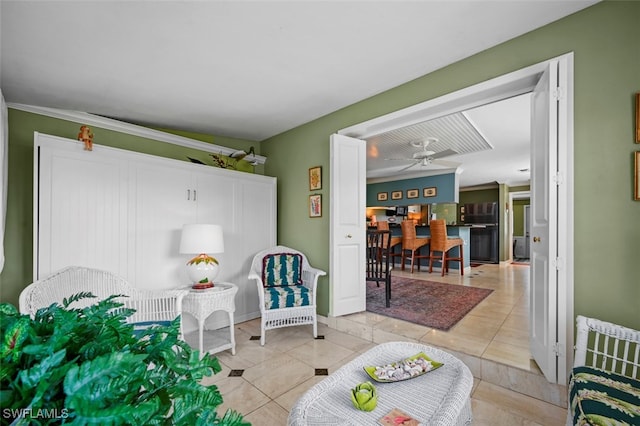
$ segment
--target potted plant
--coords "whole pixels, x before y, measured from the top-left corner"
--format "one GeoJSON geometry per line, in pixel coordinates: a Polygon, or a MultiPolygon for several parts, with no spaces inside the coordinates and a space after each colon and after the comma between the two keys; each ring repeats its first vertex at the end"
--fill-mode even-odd
{"type": "Polygon", "coordinates": [[[199,353],[179,338],[179,320],[173,321],[170,326],[153,326],[136,335],[133,324],[126,322],[134,311],[123,307],[114,296],[82,309],[70,307],[78,299],[94,296],[89,293],[82,293],[64,300],[62,305],[55,304],[39,310],[33,319],[26,315],[21,315],[14,306],[6,303],[0,304],[0,403],[2,424],[81,424],[118,425],[122,424],[145,425],[248,425],[236,411],[229,410],[221,417],[215,412],[223,398],[215,385],[205,386],[199,383],[201,379],[221,370],[218,359],[208,354],[201,358],[199,353]]]}

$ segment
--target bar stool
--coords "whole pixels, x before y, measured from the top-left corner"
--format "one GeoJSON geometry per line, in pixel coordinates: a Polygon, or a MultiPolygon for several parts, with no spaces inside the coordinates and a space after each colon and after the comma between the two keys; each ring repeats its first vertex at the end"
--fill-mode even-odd
{"type": "Polygon", "coordinates": [[[418,238],[416,234],[415,223],[413,220],[406,220],[401,223],[402,235],[402,244],[401,269],[405,270],[405,260],[407,251],[411,251],[411,273],[414,273],[414,261],[418,259],[418,270],[420,270],[420,259],[425,258],[429,258],[429,255],[420,255],[420,248],[430,244],[430,237],[424,237],[418,238]]]}
{"type": "Polygon", "coordinates": [[[444,276],[446,270],[448,274],[448,262],[451,260],[460,262],[460,275],[464,275],[464,257],[463,252],[464,240],[461,238],[450,238],[447,236],[446,223],[445,219],[438,219],[430,221],[430,230],[431,238],[429,260],[429,273],[431,273],[433,260],[441,260],[442,276],[444,276]],[[451,249],[459,246],[460,256],[458,257],[450,257],[449,252],[451,249]],[[434,252],[440,252],[441,256],[436,256],[434,252]]]}
{"type": "MultiPolygon", "coordinates": [[[[389,248],[390,257],[393,264],[393,258],[397,256],[401,256],[401,253],[394,253],[394,246],[402,243],[402,237],[390,235],[390,239],[391,237],[389,248]]],[[[378,231],[384,231],[389,230],[389,225],[388,221],[379,221],[376,226],[378,231]]]]}

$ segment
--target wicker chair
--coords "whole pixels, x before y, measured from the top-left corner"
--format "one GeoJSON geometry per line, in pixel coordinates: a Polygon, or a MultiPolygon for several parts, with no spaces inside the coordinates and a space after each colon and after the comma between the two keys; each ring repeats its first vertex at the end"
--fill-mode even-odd
{"type": "Polygon", "coordinates": [[[411,273],[414,273],[414,261],[417,259],[418,270],[420,270],[420,259],[425,258],[429,258],[428,254],[420,255],[420,249],[430,244],[430,237],[422,237],[418,238],[415,229],[416,225],[413,220],[406,220],[401,223],[402,237],[402,245],[401,268],[403,271],[405,268],[405,260],[407,251],[411,252],[411,273]]]}
{"type": "Polygon", "coordinates": [[[324,271],[311,267],[305,255],[297,250],[284,246],[276,246],[257,253],[254,257],[248,278],[256,281],[259,298],[259,306],[261,314],[261,345],[265,344],[266,330],[308,324],[313,325],[313,336],[317,337],[316,293],[318,277],[326,275],[324,271]]]}
{"type": "Polygon", "coordinates": [[[458,261],[460,265],[460,275],[464,275],[464,249],[463,251],[464,241],[462,238],[450,238],[447,236],[446,223],[445,219],[438,219],[430,221],[430,230],[431,238],[429,260],[429,273],[431,273],[434,260],[441,260],[442,277],[447,272],[448,274],[449,260],[458,261]],[[459,247],[459,257],[451,257],[449,251],[455,247],[459,247]],[[436,252],[440,252],[439,256],[434,255],[436,252]]]}
{"type": "MultiPolygon", "coordinates": [[[[394,251],[395,246],[399,245],[401,249],[402,237],[400,236],[390,235],[390,245],[389,249],[390,253],[390,259],[392,266],[394,263],[394,257],[402,257],[402,250],[398,251],[394,251]]],[[[378,221],[376,224],[376,229],[379,231],[388,231],[390,230],[388,221],[378,221]]]]}
{"type": "Polygon", "coordinates": [[[578,316],[576,322],[577,330],[573,368],[568,389],[569,397],[567,425],[582,424],[589,424],[588,419],[592,415],[600,421],[607,421],[607,424],[637,424],[637,412],[628,413],[627,408],[637,403],[637,396],[640,392],[640,331],[592,318],[578,316]],[[610,410],[607,395],[616,395],[616,405],[620,409],[610,410]]]}
{"type": "Polygon", "coordinates": [[[76,308],[83,308],[113,295],[129,296],[118,299],[125,307],[136,309],[135,313],[128,318],[128,322],[135,324],[135,329],[139,330],[157,324],[165,324],[180,316],[182,311],[182,298],[189,292],[185,290],[174,290],[152,291],[142,290],[131,287],[126,280],[110,272],[85,267],[71,266],[58,271],[43,279],[28,285],[21,293],[19,297],[19,308],[21,313],[34,317],[38,309],[47,307],[54,303],[62,304],[64,299],[81,292],[91,292],[97,298],[85,298],[74,302],[72,306],[76,308]]]}

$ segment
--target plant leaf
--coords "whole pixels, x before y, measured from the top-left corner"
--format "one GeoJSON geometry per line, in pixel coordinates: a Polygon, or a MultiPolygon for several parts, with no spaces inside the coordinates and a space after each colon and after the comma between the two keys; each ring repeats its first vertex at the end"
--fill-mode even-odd
{"type": "Polygon", "coordinates": [[[139,374],[138,369],[146,369],[146,365],[142,362],[146,357],[146,355],[135,354],[127,352],[113,352],[82,363],[82,365],[72,367],[68,372],[64,380],[64,389],[66,394],[71,398],[85,391],[91,391],[91,386],[94,381],[98,382],[110,379],[118,375],[139,374]]]}

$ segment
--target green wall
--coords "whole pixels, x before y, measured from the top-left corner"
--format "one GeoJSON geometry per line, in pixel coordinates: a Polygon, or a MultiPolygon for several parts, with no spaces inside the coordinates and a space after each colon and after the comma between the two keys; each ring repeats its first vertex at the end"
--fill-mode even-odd
{"type": "Polygon", "coordinates": [[[531,200],[514,200],[512,208],[513,218],[513,236],[524,236],[524,206],[529,205],[531,200]]]}
{"type": "MultiPolygon", "coordinates": [[[[637,312],[640,289],[636,256],[640,253],[640,203],[632,199],[632,153],[640,147],[634,143],[634,94],[640,90],[640,50],[638,46],[638,29],[640,25],[640,2],[604,1],[582,11],[407,83],[264,141],[261,152],[269,158],[265,168],[266,174],[279,177],[279,243],[295,246],[309,255],[313,265],[329,271],[329,181],[329,136],[338,130],[570,52],[574,52],[574,103],[574,202],[575,314],[589,315],[640,329],[640,317],[637,312]],[[308,191],[306,179],[308,167],[323,165],[323,217],[311,220],[306,213],[308,191]],[[607,206],[606,212],[596,206],[607,206]],[[598,248],[594,247],[596,233],[598,248]],[[601,255],[603,249],[607,251],[607,256],[601,255]]],[[[328,278],[323,276],[319,288],[319,313],[328,313],[328,278]]]]}
{"type": "MultiPolygon", "coordinates": [[[[76,139],[81,124],[9,108],[8,193],[5,240],[5,265],[0,277],[0,301],[18,304],[18,298],[22,289],[32,282],[33,274],[33,149],[34,131],[72,139],[76,139]]],[[[210,165],[206,153],[195,149],[186,148],[91,126],[95,137],[93,143],[187,161],[186,156],[198,158],[210,165]]],[[[211,143],[232,148],[248,150],[250,146],[256,146],[256,153],[260,153],[258,143],[244,140],[180,132],[173,133],[211,143]]],[[[243,161],[245,170],[253,167],[243,161]]],[[[256,168],[256,172],[262,173],[262,166],[256,168]]]]}

